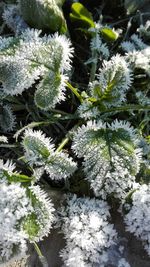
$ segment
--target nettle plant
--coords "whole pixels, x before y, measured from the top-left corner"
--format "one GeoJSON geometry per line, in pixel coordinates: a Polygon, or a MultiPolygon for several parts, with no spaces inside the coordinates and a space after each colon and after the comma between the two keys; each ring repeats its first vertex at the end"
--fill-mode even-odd
{"type": "MultiPolygon", "coordinates": [[[[122,214],[129,231],[142,240],[146,250],[150,255],[150,241],[149,206],[150,201],[149,186],[150,141],[148,124],[149,120],[148,113],[150,109],[149,88],[150,65],[149,30],[149,22],[139,27],[136,32],[127,40],[122,41],[127,35],[118,40],[119,32],[100,22],[95,23],[90,13],[80,3],[74,3],[72,7],[71,20],[76,20],[86,26],[82,30],[91,37],[90,52],[90,58],[84,63],[90,67],[88,88],[81,92],[70,83],[72,63],[74,52],[70,39],[63,35],[56,33],[52,35],[42,34],[42,32],[28,27],[15,36],[0,38],[0,124],[1,130],[0,145],[2,149],[1,158],[5,155],[4,149],[17,149],[16,165],[9,160],[0,160],[0,209],[1,213],[0,224],[0,266],[5,266],[14,260],[24,258],[28,252],[28,243],[34,244],[44,266],[47,266],[39,249],[37,243],[49,234],[53,225],[60,227],[66,241],[66,247],[59,252],[65,266],[97,266],[106,267],[111,261],[110,257],[113,246],[118,243],[117,233],[111,221],[110,211],[112,202],[117,201],[123,208],[122,214]],[[49,183],[64,194],[64,200],[59,209],[55,209],[46,188],[41,187],[45,176],[49,178],[49,183]],[[51,125],[59,125],[68,120],[66,135],[60,144],[56,137],[51,136],[51,125]],[[27,110],[29,119],[22,129],[17,116],[19,111],[27,110]],[[68,113],[63,111],[63,103],[74,105],[72,112],[68,113]],[[16,144],[8,141],[12,132],[16,140],[16,144]],[[35,131],[34,126],[43,128],[35,131]],[[22,133],[22,139],[18,139],[22,133]],[[60,111],[56,108],[60,106],[60,111]]],[[[115,267],[129,267],[130,265],[121,253],[115,263],[115,267]]],[[[8,16],[8,11],[4,17],[8,16]]]]}

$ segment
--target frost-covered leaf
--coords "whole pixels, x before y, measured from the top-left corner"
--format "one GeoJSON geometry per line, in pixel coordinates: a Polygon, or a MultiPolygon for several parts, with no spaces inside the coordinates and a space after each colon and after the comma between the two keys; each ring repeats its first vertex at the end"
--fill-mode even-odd
{"type": "Polygon", "coordinates": [[[37,185],[31,185],[27,190],[27,194],[29,194],[30,200],[32,204],[33,210],[24,220],[22,224],[23,230],[27,233],[28,237],[31,242],[33,241],[38,242],[38,241],[43,239],[43,237],[48,235],[52,226],[53,221],[54,223],[54,208],[52,203],[47,194],[37,185]]]}
{"type": "Polygon", "coordinates": [[[17,36],[21,34],[21,32],[22,32],[28,28],[29,27],[25,22],[20,14],[20,12],[18,6],[19,5],[15,5],[11,4],[13,5],[6,5],[6,7],[4,9],[3,15],[3,19],[4,21],[7,25],[16,35],[17,36]]]}
{"type": "Polygon", "coordinates": [[[57,103],[62,100],[64,100],[64,96],[65,82],[64,84],[65,77],[57,73],[51,72],[50,73],[49,72],[45,78],[38,84],[37,89],[34,96],[35,102],[36,105],[41,109],[47,110],[51,108],[54,108],[56,104],[57,103]]]}
{"type": "Polygon", "coordinates": [[[22,33],[20,37],[14,38],[0,38],[0,80],[2,84],[1,95],[3,96],[2,92],[7,95],[17,95],[22,93],[25,89],[29,89],[35,82],[41,78],[41,80],[37,86],[37,91],[35,94],[35,101],[38,106],[43,109],[48,109],[51,107],[53,107],[62,100],[64,100],[64,80],[68,80],[68,73],[71,68],[71,61],[73,52],[73,48],[71,46],[71,42],[64,36],[59,36],[57,33],[52,36],[48,35],[49,36],[40,37],[40,31],[28,29],[22,33]]]}
{"type": "Polygon", "coordinates": [[[64,0],[41,0],[19,0],[19,3],[20,11],[24,19],[31,27],[44,30],[47,29],[52,31],[53,32],[59,31],[61,33],[65,33],[67,29],[67,27],[65,19],[63,15],[62,6],[64,2],[64,0]]]}
{"type": "Polygon", "coordinates": [[[89,98],[86,98],[83,102],[79,107],[79,112],[81,117],[93,119],[94,118],[99,118],[101,111],[105,110],[111,107],[117,107],[123,104],[126,100],[126,94],[132,83],[132,72],[128,64],[124,58],[118,55],[112,57],[109,61],[103,60],[103,67],[99,69],[99,73],[97,74],[97,78],[93,82],[89,83],[89,98]]]}
{"type": "Polygon", "coordinates": [[[35,80],[39,78],[40,74],[40,69],[39,67],[35,68],[33,68],[31,62],[27,60],[23,60],[25,59],[20,55],[15,55],[10,56],[3,56],[1,57],[0,68],[0,79],[2,83],[3,87],[3,91],[9,95],[14,95],[21,94],[24,90],[29,88],[35,81],[35,80]]]}
{"type": "Polygon", "coordinates": [[[119,198],[123,198],[125,195],[128,188],[132,188],[132,186],[135,180],[135,176],[139,170],[140,161],[141,157],[141,153],[139,148],[137,148],[137,137],[133,128],[126,122],[118,122],[117,120],[110,125],[106,125],[100,121],[96,123],[96,122],[89,121],[86,126],[82,126],[74,135],[73,145],[72,147],[78,157],[85,159],[83,164],[86,178],[90,183],[94,191],[96,196],[101,196],[105,198],[107,194],[108,195],[112,193],[119,198]]]}
{"type": "Polygon", "coordinates": [[[67,153],[62,152],[58,152],[56,151],[52,142],[51,139],[47,138],[41,131],[34,131],[30,129],[26,130],[24,135],[23,142],[23,146],[25,150],[25,157],[26,159],[32,166],[35,165],[38,167],[40,167],[48,173],[51,179],[60,179],[68,177],[76,170],[76,165],[70,157],[68,157],[67,153]]]}
{"type": "Polygon", "coordinates": [[[124,101],[125,101],[125,94],[127,90],[128,90],[130,86],[132,81],[131,76],[131,71],[128,66],[124,58],[119,55],[117,55],[113,57],[108,61],[104,61],[103,66],[103,68],[99,70],[99,73],[96,80],[90,85],[91,95],[91,96],[96,98],[99,102],[103,102],[106,106],[109,105],[115,105],[124,101]]]}

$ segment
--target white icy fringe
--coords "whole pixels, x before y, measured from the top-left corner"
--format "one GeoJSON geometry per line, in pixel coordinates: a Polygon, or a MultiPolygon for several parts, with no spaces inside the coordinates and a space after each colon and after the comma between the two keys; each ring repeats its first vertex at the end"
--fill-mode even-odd
{"type": "Polygon", "coordinates": [[[6,173],[9,173],[7,174],[12,175],[14,171],[16,166],[15,165],[14,163],[11,162],[13,161],[7,160],[4,164],[3,160],[0,159],[0,182],[5,181],[7,180],[7,176],[6,173]]]}
{"type": "MultiPolygon", "coordinates": [[[[139,185],[139,189],[132,194],[132,204],[131,208],[127,214],[125,216],[125,222],[127,226],[127,230],[132,233],[137,237],[141,239],[143,243],[144,247],[150,257],[150,185],[143,184],[145,185],[139,185]]],[[[127,208],[129,209],[129,207],[127,204],[127,208]]]]}
{"type": "Polygon", "coordinates": [[[48,235],[55,219],[54,214],[54,208],[52,203],[47,194],[37,185],[32,185],[27,188],[22,186],[22,184],[18,182],[10,182],[10,180],[7,176],[13,176],[13,172],[15,167],[12,163],[8,161],[4,163],[0,161],[0,223],[0,249],[1,253],[0,258],[0,265],[6,263],[10,261],[14,261],[18,258],[24,257],[26,255],[27,247],[27,242],[38,242],[43,239],[43,237],[48,235]]]}
{"type": "Polygon", "coordinates": [[[62,214],[63,224],[62,229],[65,236],[66,242],[66,247],[62,250],[60,254],[64,262],[64,266],[74,267],[78,266],[83,267],[87,267],[96,266],[103,267],[108,260],[107,249],[115,243],[116,237],[116,232],[112,224],[108,222],[110,216],[109,212],[109,208],[106,202],[99,200],[87,198],[77,198],[75,194],[74,196],[67,200],[66,208],[62,206],[61,216],[62,214]]]}
{"type": "Polygon", "coordinates": [[[2,135],[1,137],[0,135],[0,143],[8,143],[8,138],[6,136],[2,135]]]}
{"type": "Polygon", "coordinates": [[[49,175],[51,179],[55,179],[59,180],[63,178],[69,177],[76,169],[76,164],[68,154],[63,152],[57,152],[51,139],[46,137],[45,134],[40,131],[34,131],[31,129],[29,129],[25,131],[23,141],[22,143],[25,150],[25,157],[31,166],[35,165],[39,168],[41,168],[41,175],[44,170],[49,174],[49,175]]]}
{"type": "Polygon", "coordinates": [[[96,196],[100,196],[105,199],[107,195],[113,194],[116,197],[123,200],[127,193],[129,189],[134,188],[135,180],[135,175],[138,173],[141,161],[141,149],[138,148],[137,143],[137,136],[134,129],[128,122],[115,120],[111,125],[104,123],[101,121],[96,122],[94,121],[88,121],[87,125],[78,128],[77,132],[74,133],[73,143],[72,147],[78,157],[84,159],[83,165],[86,178],[90,183],[92,189],[93,189],[96,196]]]}

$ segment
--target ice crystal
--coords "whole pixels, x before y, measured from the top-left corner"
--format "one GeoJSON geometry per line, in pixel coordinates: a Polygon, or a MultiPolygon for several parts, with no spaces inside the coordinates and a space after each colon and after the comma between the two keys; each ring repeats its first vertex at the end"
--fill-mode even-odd
{"type": "Polygon", "coordinates": [[[3,143],[8,143],[8,140],[6,136],[0,136],[0,142],[3,143]]]}
{"type": "Polygon", "coordinates": [[[109,212],[109,208],[106,202],[94,199],[84,198],[77,198],[74,194],[67,202],[66,208],[62,208],[62,212],[61,213],[63,221],[62,229],[65,236],[66,242],[66,246],[61,252],[61,256],[64,262],[64,266],[74,267],[78,266],[83,267],[98,266],[104,267],[108,259],[107,250],[111,245],[115,243],[116,237],[116,232],[114,229],[113,225],[109,223],[109,219],[110,215],[109,212]]]}
{"type": "Polygon", "coordinates": [[[115,197],[117,197],[120,199],[124,198],[128,189],[133,187],[135,179],[135,176],[138,172],[141,159],[141,151],[137,145],[137,136],[134,129],[130,125],[128,122],[119,122],[117,120],[110,125],[107,125],[101,121],[95,122],[89,121],[86,126],[84,125],[77,130],[74,135],[73,144],[72,148],[75,152],[79,158],[84,158],[83,167],[86,175],[86,179],[90,182],[92,188],[96,196],[101,196],[104,198],[108,195],[113,193],[115,197]]]}

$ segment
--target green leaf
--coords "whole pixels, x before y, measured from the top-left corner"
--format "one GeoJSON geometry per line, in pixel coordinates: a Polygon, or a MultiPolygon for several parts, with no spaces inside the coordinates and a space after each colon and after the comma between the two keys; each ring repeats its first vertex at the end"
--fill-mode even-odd
{"type": "Polygon", "coordinates": [[[23,224],[23,230],[28,234],[29,238],[29,240],[31,240],[35,237],[39,235],[38,234],[40,229],[39,223],[38,225],[37,215],[34,213],[33,213],[29,215],[24,219],[23,224]]]}
{"type": "Polygon", "coordinates": [[[113,42],[117,40],[119,35],[118,34],[117,32],[116,32],[112,29],[105,27],[101,29],[100,28],[100,32],[102,36],[105,40],[105,41],[109,42],[113,42]]]}
{"type": "Polygon", "coordinates": [[[54,32],[57,31],[61,31],[61,33],[65,33],[67,30],[66,22],[62,11],[62,6],[64,2],[64,0],[56,0],[58,1],[52,0],[45,0],[41,1],[35,0],[19,0],[19,4],[21,13],[25,21],[32,27],[45,30],[50,30],[54,32]]]}
{"type": "Polygon", "coordinates": [[[95,22],[94,24],[93,18],[90,12],[80,3],[73,3],[71,7],[72,14],[71,12],[70,15],[70,19],[73,21],[77,22],[83,27],[89,28],[94,27],[95,27],[95,22]]]}
{"type": "Polygon", "coordinates": [[[23,183],[27,183],[33,181],[33,178],[22,174],[16,173],[12,173],[10,176],[9,173],[6,171],[4,171],[5,176],[6,176],[8,181],[11,182],[16,182],[14,183],[18,182],[23,183]]]}

